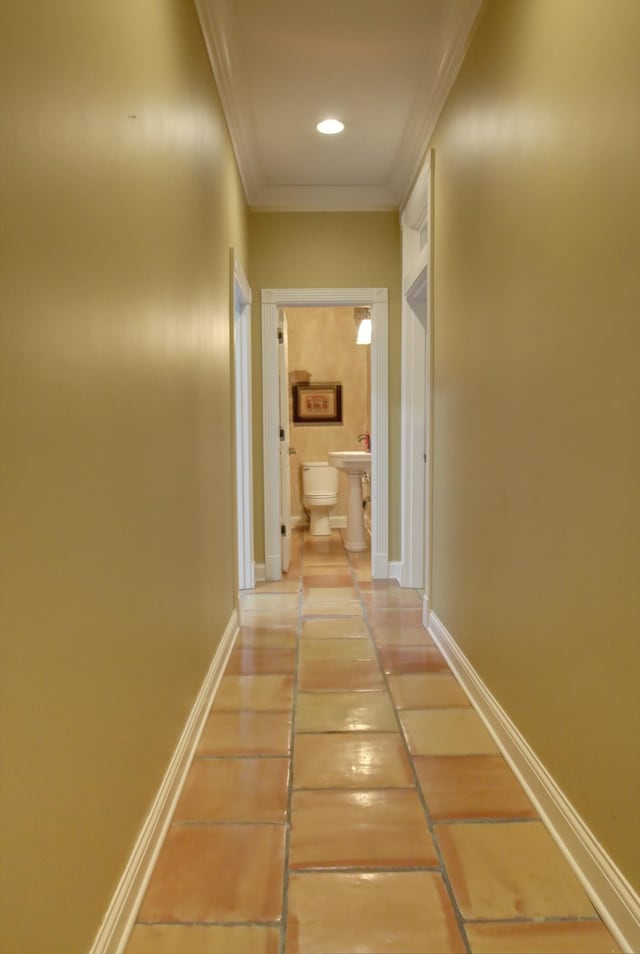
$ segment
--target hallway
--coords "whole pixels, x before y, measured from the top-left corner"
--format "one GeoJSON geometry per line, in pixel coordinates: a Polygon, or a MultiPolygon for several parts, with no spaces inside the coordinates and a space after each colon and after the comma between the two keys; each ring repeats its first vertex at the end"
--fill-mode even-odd
{"type": "Polygon", "coordinates": [[[125,954],[426,954],[430,952],[597,954],[619,951],[434,644],[422,626],[419,595],[392,582],[371,582],[368,555],[346,553],[338,530],[327,540],[295,532],[292,564],[286,581],[263,585],[242,597],[242,625],[125,954]]]}

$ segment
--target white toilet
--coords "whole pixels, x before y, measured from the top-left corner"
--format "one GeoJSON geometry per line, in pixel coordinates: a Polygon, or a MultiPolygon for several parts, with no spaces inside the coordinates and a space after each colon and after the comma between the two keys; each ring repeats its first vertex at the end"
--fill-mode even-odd
{"type": "Polygon", "coordinates": [[[314,536],[326,536],[331,533],[329,513],[336,506],[338,486],[338,471],[327,462],[317,461],[311,462],[303,462],[302,466],[303,478],[303,503],[310,515],[310,533],[314,536]]]}

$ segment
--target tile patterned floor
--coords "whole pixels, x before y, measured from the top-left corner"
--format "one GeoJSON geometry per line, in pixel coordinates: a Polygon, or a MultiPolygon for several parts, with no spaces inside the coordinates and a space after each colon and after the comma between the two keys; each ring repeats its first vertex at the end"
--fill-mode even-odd
{"type": "Polygon", "coordinates": [[[295,533],[293,562],[286,581],[262,585],[242,597],[242,626],[138,915],[126,954],[512,954],[603,954],[619,950],[421,623],[419,595],[389,582],[372,582],[367,554],[346,554],[339,531],[326,540],[295,533]]]}

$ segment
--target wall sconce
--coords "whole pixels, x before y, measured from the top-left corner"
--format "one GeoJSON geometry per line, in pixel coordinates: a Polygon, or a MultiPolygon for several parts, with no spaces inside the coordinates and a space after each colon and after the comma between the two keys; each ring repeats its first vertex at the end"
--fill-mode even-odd
{"type": "Polygon", "coordinates": [[[372,328],[371,310],[370,307],[356,307],[354,310],[354,317],[357,327],[357,331],[356,344],[371,344],[372,328]]]}

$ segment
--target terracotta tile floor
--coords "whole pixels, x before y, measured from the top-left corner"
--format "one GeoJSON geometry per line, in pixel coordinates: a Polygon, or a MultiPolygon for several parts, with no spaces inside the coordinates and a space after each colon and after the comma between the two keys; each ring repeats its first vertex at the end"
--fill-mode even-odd
{"type": "Polygon", "coordinates": [[[346,554],[339,531],[326,540],[294,533],[293,559],[286,581],[259,586],[241,598],[241,627],[139,912],[126,954],[499,954],[603,954],[619,950],[422,624],[419,595],[388,581],[372,583],[368,554],[346,554]]]}

